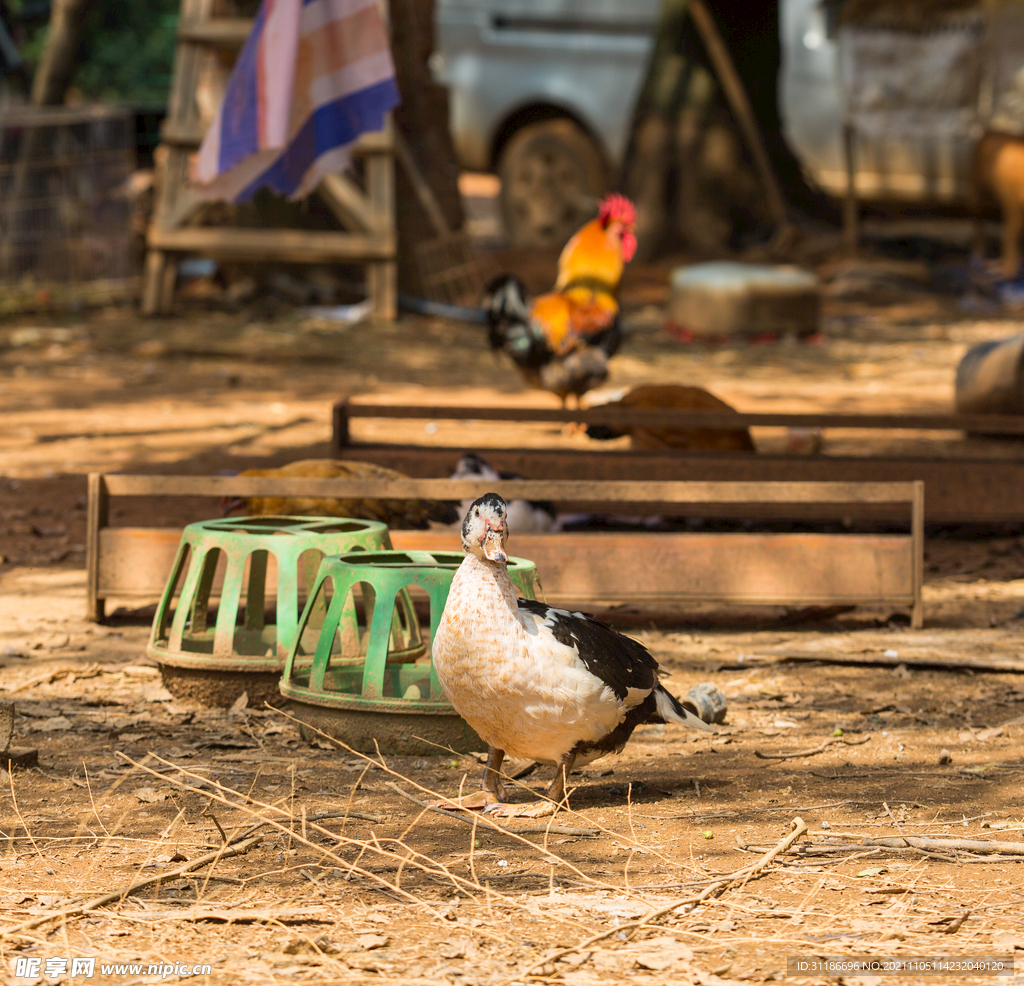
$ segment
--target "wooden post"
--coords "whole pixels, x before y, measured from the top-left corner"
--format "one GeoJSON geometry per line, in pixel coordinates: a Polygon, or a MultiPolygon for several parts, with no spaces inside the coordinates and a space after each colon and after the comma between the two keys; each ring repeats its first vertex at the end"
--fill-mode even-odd
{"type": "MultiPolygon", "coordinates": [[[[365,163],[367,192],[375,222],[375,231],[379,236],[395,229],[395,198],[393,158],[390,154],[375,151],[368,155],[365,163]]],[[[367,266],[367,292],[372,305],[372,317],[392,321],[397,317],[397,260],[393,258],[384,260],[371,260],[367,266]]],[[[392,132],[393,123],[387,125],[388,132],[392,132]]]]}
{"type": "Polygon", "coordinates": [[[161,313],[161,290],[165,277],[165,270],[168,264],[168,257],[165,252],[157,250],[149,250],[146,254],[141,306],[143,315],[150,316],[161,313]]]}
{"type": "Polygon", "coordinates": [[[843,128],[844,157],[846,172],[846,192],[844,200],[843,221],[844,234],[847,250],[850,256],[856,256],[859,243],[859,209],[856,185],[856,131],[852,121],[847,121],[843,128]]]}
{"type": "Polygon", "coordinates": [[[689,0],[688,10],[721,84],[727,99],[744,136],[762,181],[769,209],[776,224],[777,234],[788,234],[790,226],[784,196],[762,138],[759,126],[740,78],[727,48],[710,13],[702,0],[689,0]]]}
{"type": "Polygon", "coordinates": [[[100,531],[109,525],[109,493],[104,475],[99,473],[90,473],[88,477],[87,528],[86,535],[87,539],[86,552],[87,580],[86,620],[98,623],[103,621],[105,614],[105,602],[99,595],[100,531]]]}
{"type": "Polygon", "coordinates": [[[925,485],[923,481],[917,480],[913,482],[911,530],[911,543],[913,555],[912,566],[912,581],[914,600],[911,617],[911,628],[920,629],[923,625],[923,604],[922,595],[924,564],[924,499],[925,485]]]}
{"type": "Polygon", "coordinates": [[[343,397],[333,405],[332,414],[332,450],[337,453],[350,444],[349,411],[349,397],[343,397]]]}

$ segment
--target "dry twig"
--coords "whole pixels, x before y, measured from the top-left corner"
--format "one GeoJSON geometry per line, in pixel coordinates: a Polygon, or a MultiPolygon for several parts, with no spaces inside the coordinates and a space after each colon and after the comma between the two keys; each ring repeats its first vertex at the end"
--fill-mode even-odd
{"type": "Polygon", "coordinates": [[[818,746],[809,750],[792,752],[785,754],[779,754],[763,753],[755,748],[754,755],[758,758],[768,760],[776,760],[781,761],[811,756],[823,752],[833,745],[840,743],[847,746],[854,746],[861,745],[869,741],[871,736],[867,735],[860,739],[850,740],[843,737],[835,737],[828,739],[818,746]]]}
{"type": "MultiPolygon", "coordinates": [[[[511,830],[494,823],[488,827],[490,831],[513,836],[525,834],[550,834],[574,836],[598,836],[598,829],[552,825],[520,827],[511,830]]],[[[420,807],[443,816],[475,827],[483,816],[475,812],[472,820],[442,808],[436,808],[420,801],[403,790],[395,782],[386,782],[386,786],[407,800],[420,807]]]]}
{"type": "Polygon", "coordinates": [[[774,858],[787,850],[808,831],[806,823],[800,818],[793,818],[791,830],[778,844],[753,863],[711,883],[696,895],[675,901],[668,905],[652,910],[637,920],[610,928],[572,946],[564,948],[533,963],[524,970],[520,970],[512,977],[501,982],[498,986],[507,986],[527,976],[534,970],[574,952],[583,950],[595,943],[619,933],[628,931],[630,938],[643,927],[681,907],[700,903],[738,883],[742,887],[751,879],[757,877],[774,858]]]}
{"type": "Polygon", "coordinates": [[[0,940],[36,928],[54,921],[65,921],[70,917],[81,915],[115,901],[122,900],[144,888],[179,877],[225,858],[242,854],[259,843],[260,838],[251,838],[231,846],[225,846],[171,870],[137,881],[126,887],[106,894],[87,902],[37,917],[19,925],[0,931],[0,940]]]}

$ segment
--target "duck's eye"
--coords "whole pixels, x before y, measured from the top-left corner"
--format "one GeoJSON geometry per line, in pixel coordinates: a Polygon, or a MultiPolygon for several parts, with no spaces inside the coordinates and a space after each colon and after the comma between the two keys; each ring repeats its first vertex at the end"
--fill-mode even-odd
{"type": "Polygon", "coordinates": [[[474,515],[475,517],[479,517],[480,516],[480,512],[478,508],[474,510],[474,515]]]}

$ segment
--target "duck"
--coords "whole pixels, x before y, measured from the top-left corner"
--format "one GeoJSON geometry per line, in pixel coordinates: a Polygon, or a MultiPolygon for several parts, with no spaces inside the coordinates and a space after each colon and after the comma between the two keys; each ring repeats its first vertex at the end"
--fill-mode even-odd
{"type": "MultiPolygon", "coordinates": [[[[521,533],[539,533],[561,531],[562,523],[551,503],[543,501],[512,500],[507,504],[508,518],[509,525],[521,533]]],[[[469,452],[461,456],[450,476],[452,480],[472,479],[484,482],[496,482],[500,480],[520,480],[526,478],[513,472],[499,471],[478,453],[469,452]]],[[[466,498],[460,505],[462,517],[471,506],[472,501],[466,498]]],[[[461,529],[461,520],[456,520],[452,527],[461,529]]]]}
{"type": "Polygon", "coordinates": [[[508,507],[499,494],[486,493],[471,504],[462,523],[461,539],[465,557],[455,573],[432,645],[433,668],[450,703],[488,746],[481,791],[457,802],[441,802],[447,808],[480,808],[502,817],[553,815],[566,801],[566,782],[571,770],[622,750],[635,729],[642,724],[675,722],[713,733],[715,729],[691,712],[659,682],[659,664],[642,644],[586,614],[555,608],[539,601],[517,597],[507,571],[508,507]],[[544,799],[524,806],[508,804],[500,769],[506,755],[556,767],[544,799]]]}

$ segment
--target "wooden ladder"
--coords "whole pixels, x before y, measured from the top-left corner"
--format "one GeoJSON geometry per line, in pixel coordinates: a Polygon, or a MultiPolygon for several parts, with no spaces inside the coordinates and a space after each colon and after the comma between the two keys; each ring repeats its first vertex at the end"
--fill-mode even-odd
{"type": "Polygon", "coordinates": [[[167,152],[157,165],[158,194],[148,235],[142,304],[144,314],[168,313],[172,307],[176,275],[175,254],[196,253],[223,260],[304,263],[356,262],[366,264],[366,286],[374,318],[393,320],[397,312],[397,241],[395,218],[393,144],[390,120],[384,132],[363,134],[352,151],[364,160],[365,190],[347,175],[331,174],[322,179],[317,191],[344,228],[344,232],[200,225],[208,202],[198,196],[189,183],[190,160],[204,137],[196,95],[201,72],[211,51],[239,51],[253,26],[250,18],[215,16],[215,0],[181,0],[176,57],[166,119],[161,134],[167,152]]]}

